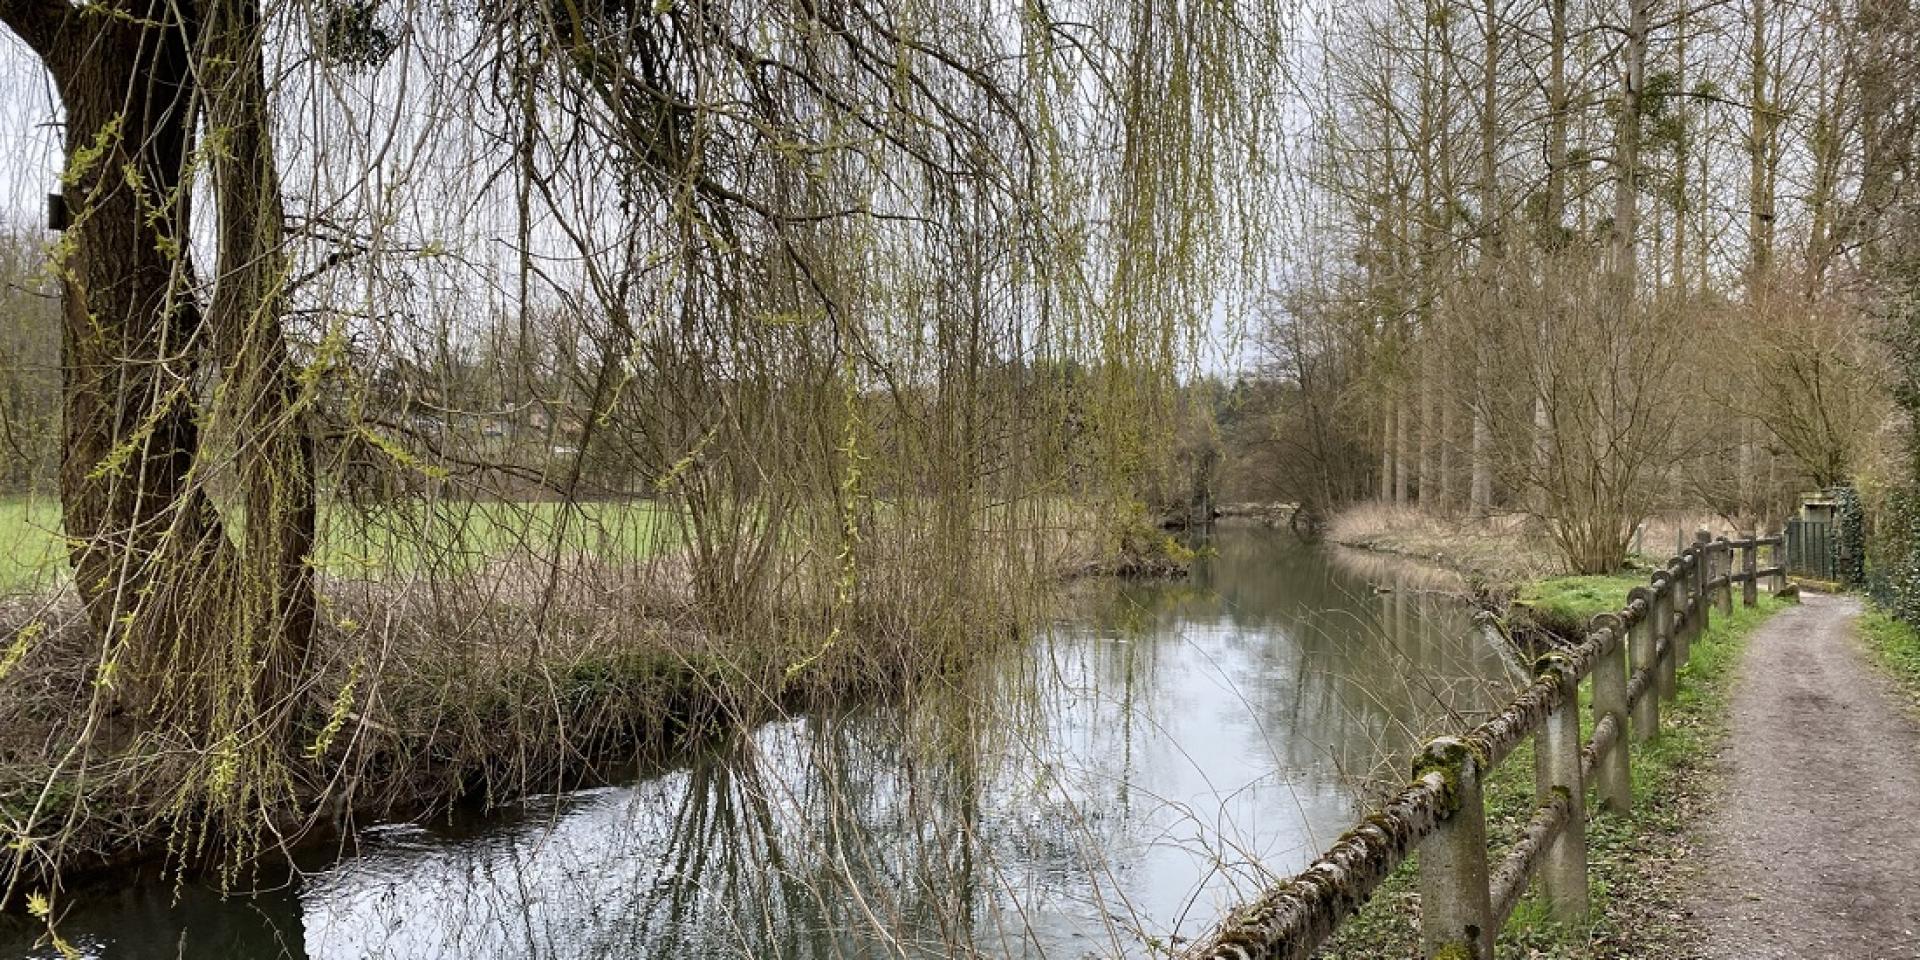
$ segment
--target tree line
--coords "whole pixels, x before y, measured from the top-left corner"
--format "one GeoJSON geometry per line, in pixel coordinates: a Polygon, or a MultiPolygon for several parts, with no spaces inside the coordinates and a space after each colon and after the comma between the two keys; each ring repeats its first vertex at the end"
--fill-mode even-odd
{"type": "Polygon", "coordinates": [[[1659,509],[1705,506],[1740,527],[1779,520],[1798,490],[1840,484],[1883,464],[1887,418],[1885,284],[1900,249],[1899,210],[1911,209],[1917,80],[1915,14],[1903,4],[1869,0],[1793,4],[1762,0],[1709,4],[1646,0],[1609,4],[1381,0],[1329,9],[1303,59],[1305,118],[1297,132],[1302,177],[1312,185],[1294,213],[1297,241],[1258,327],[1262,432],[1283,450],[1264,472],[1272,493],[1326,509],[1367,497],[1470,517],[1517,513],[1544,520],[1574,569],[1599,572],[1622,562],[1637,523],[1659,509]]]}

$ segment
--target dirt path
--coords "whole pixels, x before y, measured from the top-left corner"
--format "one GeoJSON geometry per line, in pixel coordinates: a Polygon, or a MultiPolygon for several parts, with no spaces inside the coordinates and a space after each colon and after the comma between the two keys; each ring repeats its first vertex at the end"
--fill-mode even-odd
{"type": "Polygon", "coordinates": [[[1920,957],[1920,755],[1920,730],[1886,682],[1870,668],[1853,624],[1860,607],[1853,599],[1809,595],[1803,605],[1775,617],[1753,635],[1734,691],[1724,799],[1705,819],[1702,920],[1706,956],[1728,960],[1915,960],[1920,957]]]}

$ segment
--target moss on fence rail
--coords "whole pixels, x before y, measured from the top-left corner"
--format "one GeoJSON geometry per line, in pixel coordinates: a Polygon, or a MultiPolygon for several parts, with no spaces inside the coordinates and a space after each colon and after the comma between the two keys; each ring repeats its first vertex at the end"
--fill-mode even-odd
{"type": "MultiPolygon", "coordinates": [[[[1723,736],[1734,667],[1750,632],[1784,605],[1784,601],[1763,595],[1755,608],[1736,607],[1732,617],[1715,617],[1706,635],[1693,646],[1676,701],[1664,707],[1659,740],[1635,746],[1631,754],[1636,803],[1627,816],[1597,813],[1589,822],[1587,835],[1593,906],[1593,922],[1576,928],[1550,921],[1545,904],[1530,896],[1522,901],[1500,935],[1500,954],[1555,958],[1613,958],[1678,955],[1693,934],[1683,923],[1689,881],[1680,866],[1688,855],[1684,832],[1705,798],[1707,764],[1723,736]]],[[[1320,956],[1337,960],[1418,957],[1421,948],[1416,855],[1401,865],[1360,912],[1344,924],[1320,956]]],[[[1533,738],[1528,738],[1494,770],[1486,785],[1489,840],[1495,850],[1503,851],[1517,839],[1535,813],[1533,738]]],[[[1592,732],[1592,710],[1582,709],[1583,739],[1592,732]]],[[[1915,666],[1920,671],[1920,643],[1916,643],[1915,666]]]]}

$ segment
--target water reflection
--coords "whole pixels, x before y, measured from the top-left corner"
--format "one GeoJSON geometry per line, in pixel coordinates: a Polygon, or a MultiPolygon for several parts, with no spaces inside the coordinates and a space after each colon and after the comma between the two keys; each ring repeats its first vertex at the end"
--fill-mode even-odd
{"type": "Polygon", "coordinates": [[[797,958],[1137,956],[1205,927],[1228,902],[1301,865],[1349,824],[1377,772],[1396,780],[1409,744],[1488,709],[1512,689],[1506,661],[1475,638],[1459,605],[1399,571],[1345,569],[1280,533],[1226,532],[1189,583],[1105,584],[1045,640],[948,688],[918,693],[905,704],[790,719],[739,736],[685,766],[625,786],[539,799],[480,822],[369,830],[358,855],[321,867],[288,889],[224,901],[200,889],[135,889],[82,906],[62,929],[89,957],[576,958],[724,956],[797,958]]]}

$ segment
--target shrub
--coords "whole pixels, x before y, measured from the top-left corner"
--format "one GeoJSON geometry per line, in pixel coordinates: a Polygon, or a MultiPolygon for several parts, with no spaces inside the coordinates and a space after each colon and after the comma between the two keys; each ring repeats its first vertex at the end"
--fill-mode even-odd
{"type": "Polygon", "coordinates": [[[1909,624],[1920,625],[1920,491],[1905,488],[1889,494],[1880,512],[1867,551],[1867,581],[1869,592],[1878,604],[1897,618],[1909,624]]]}
{"type": "Polygon", "coordinates": [[[1835,577],[1845,586],[1856,587],[1866,584],[1866,527],[1864,510],[1858,491],[1850,485],[1836,486],[1831,492],[1835,505],[1835,534],[1830,543],[1835,577]]]}

